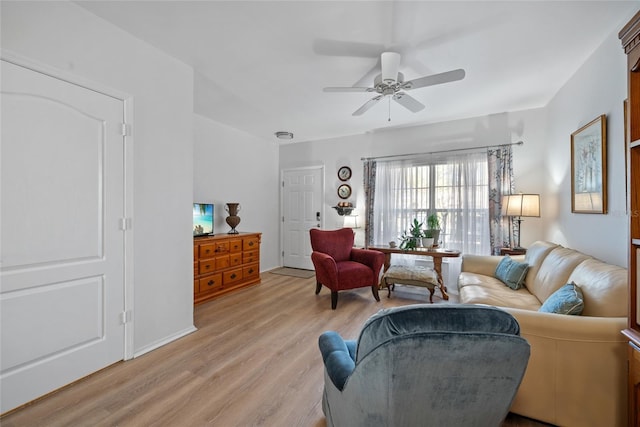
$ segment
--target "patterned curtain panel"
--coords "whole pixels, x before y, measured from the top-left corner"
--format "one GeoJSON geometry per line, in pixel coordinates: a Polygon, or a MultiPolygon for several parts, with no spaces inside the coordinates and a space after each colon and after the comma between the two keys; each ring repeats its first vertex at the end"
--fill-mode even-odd
{"type": "Polygon", "coordinates": [[[373,229],[373,217],[374,211],[373,206],[374,206],[376,175],[376,161],[372,160],[366,160],[363,165],[364,171],[364,190],[366,207],[365,205],[365,245],[369,245],[372,244],[373,229]]]}
{"type": "Polygon", "coordinates": [[[515,186],[513,176],[513,167],[511,146],[503,146],[505,147],[489,148],[487,152],[488,160],[489,184],[489,209],[490,231],[490,241],[492,254],[498,255],[501,247],[513,247],[519,233],[518,224],[509,217],[504,217],[501,215],[503,195],[513,194],[515,191],[515,186]]]}

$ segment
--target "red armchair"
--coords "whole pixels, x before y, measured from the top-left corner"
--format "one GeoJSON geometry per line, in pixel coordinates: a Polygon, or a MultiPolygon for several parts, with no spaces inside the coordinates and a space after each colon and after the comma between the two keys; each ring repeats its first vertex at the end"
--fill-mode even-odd
{"type": "Polygon", "coordinates": [[[385,255],[379,251],[353,248],[354,238],[353,230],[349,228],[344,228],[337,230],[328,230],[310,229],[310,239],[313,252],[311,256],[314,265],[317,283],[316,290],[316,296],[320,291],[323,285],[331,290],[331,304],[333,310],[337,307],[338,291],[370,286],[375,299],[379,302],[378,287],[379,274],[384,262],[385,255]]]}

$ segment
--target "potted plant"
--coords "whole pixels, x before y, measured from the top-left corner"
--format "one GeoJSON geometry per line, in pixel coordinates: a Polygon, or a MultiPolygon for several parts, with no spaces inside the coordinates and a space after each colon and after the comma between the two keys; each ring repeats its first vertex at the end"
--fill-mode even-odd
{"type": "Polygon", "coordinates": [[[430,248],[434,245],[433,230],[427,229],[428,230],[424,230],[422,238],[422,246],[426,248],[430,248]]]}
{"type": "Polygon", "coordinates": [[[422,234],[422,227],[423,223],[414,218],[412,223],[411,223],[409,231],[404,231],[400,239],[400,249],[415,249],[418,247],[418,243],[421,242],[422,234]]]}
{"type": "Polygon", "coordinates": [[[441,227],[440,223],[440,219],[437,213],[431,213],[427,218],[427,227],[428,227],[427,231],[430,231],[434,241],[434,246],[437,246],[439,243],[440,227],[441,227]]]}

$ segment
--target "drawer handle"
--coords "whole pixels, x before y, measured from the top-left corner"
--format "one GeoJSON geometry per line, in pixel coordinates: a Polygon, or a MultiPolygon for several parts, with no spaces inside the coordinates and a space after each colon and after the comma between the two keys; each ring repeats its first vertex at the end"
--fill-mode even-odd
{"type": "Polygon", "coordinates": [[[252,269],[253,268],[249,269],[249,274],[253,273],[255,271],[252,269]]]}
{"type": "Polygon", "coordinates": [[[234,273],[230,275],[231,279],[235,279],[237,277],[235,273],[234,273]]]}
{"type": "Polygon", "coordinates": [[[249,246],[253,246],[254,244],[254,243],[252,240],[250,243],[249,241],[249,246]]]}
{"type": "Polygon", "coordinates": [[[207,249],[206,248],[205,253],[209,253],[210,251],[211,250],[207,249]]]}
{"type": "Polygon", "coordinates": [[[207,284],[208,286],[212,286],[215,282],[213,280],[209,280],[207,284]]]}
{"type": "Polygon", "coordinates": [[[205,269],[209,269],[210,267],[207,263],[205,266],[205,269]]]}

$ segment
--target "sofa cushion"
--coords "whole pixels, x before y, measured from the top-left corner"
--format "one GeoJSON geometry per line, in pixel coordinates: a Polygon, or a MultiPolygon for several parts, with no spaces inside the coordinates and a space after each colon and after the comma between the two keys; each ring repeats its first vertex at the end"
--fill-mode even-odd
{"type": "Polygon", "coordinates": [[[568,279],[575,283],[581,288],[584,298],[584,305],[583,316],[620,317],[626,317],[628,313],[628,284],[627,269],[606,263],[596,259],[587,259],[578,265],[568,279]]]}
{"type": "Polygon", "coordinates": [[[575,250],[562,247],[556,247],[543,259],[535,277],[531,281],[529,276],[527,277],[526,286],[540,301],[544,302],[552,294],[561,287],[569,282],[569,277],[576,266],[585,260],[591,257],[575,250]]]}
{"type": "Polygon", "coordinates": [[[517,290],[513,290],[508,287],[498,279],[489,276],[479,275],[474,273],[462,272],[458,278],[459,300],[465,304],[480,304],[491,305],[501,307],[510,307],[537,311],[542,303],[524,287],[517,290]]]}
{"type": "Polygon", "coordinates": [[[549,242],[541,241],[537,241],[528,247],[524,260],[529,266],[527,277],[525,281],[525,286],[533,282],[543,261],[550,252],[554,249],[560,247],[559,245],[549,242]]]}
{"type": "Polygon", "coordinates": [[[579,315],[582,313],[584,306],[583,294],[579,287],[574,283],[570,283],[563,286],[552,294],[542,305],[538,311],[543,312],[570,315],[579,315]]]}
{"type": "Polygon", "coordinates": [[[518,262],[513,260],[507,255],[499,263],[495,271],[495,277],[503,282],[510,288],[515,290],[519,289],[523,286],[528,268],[528,264],[518,262]]]}

